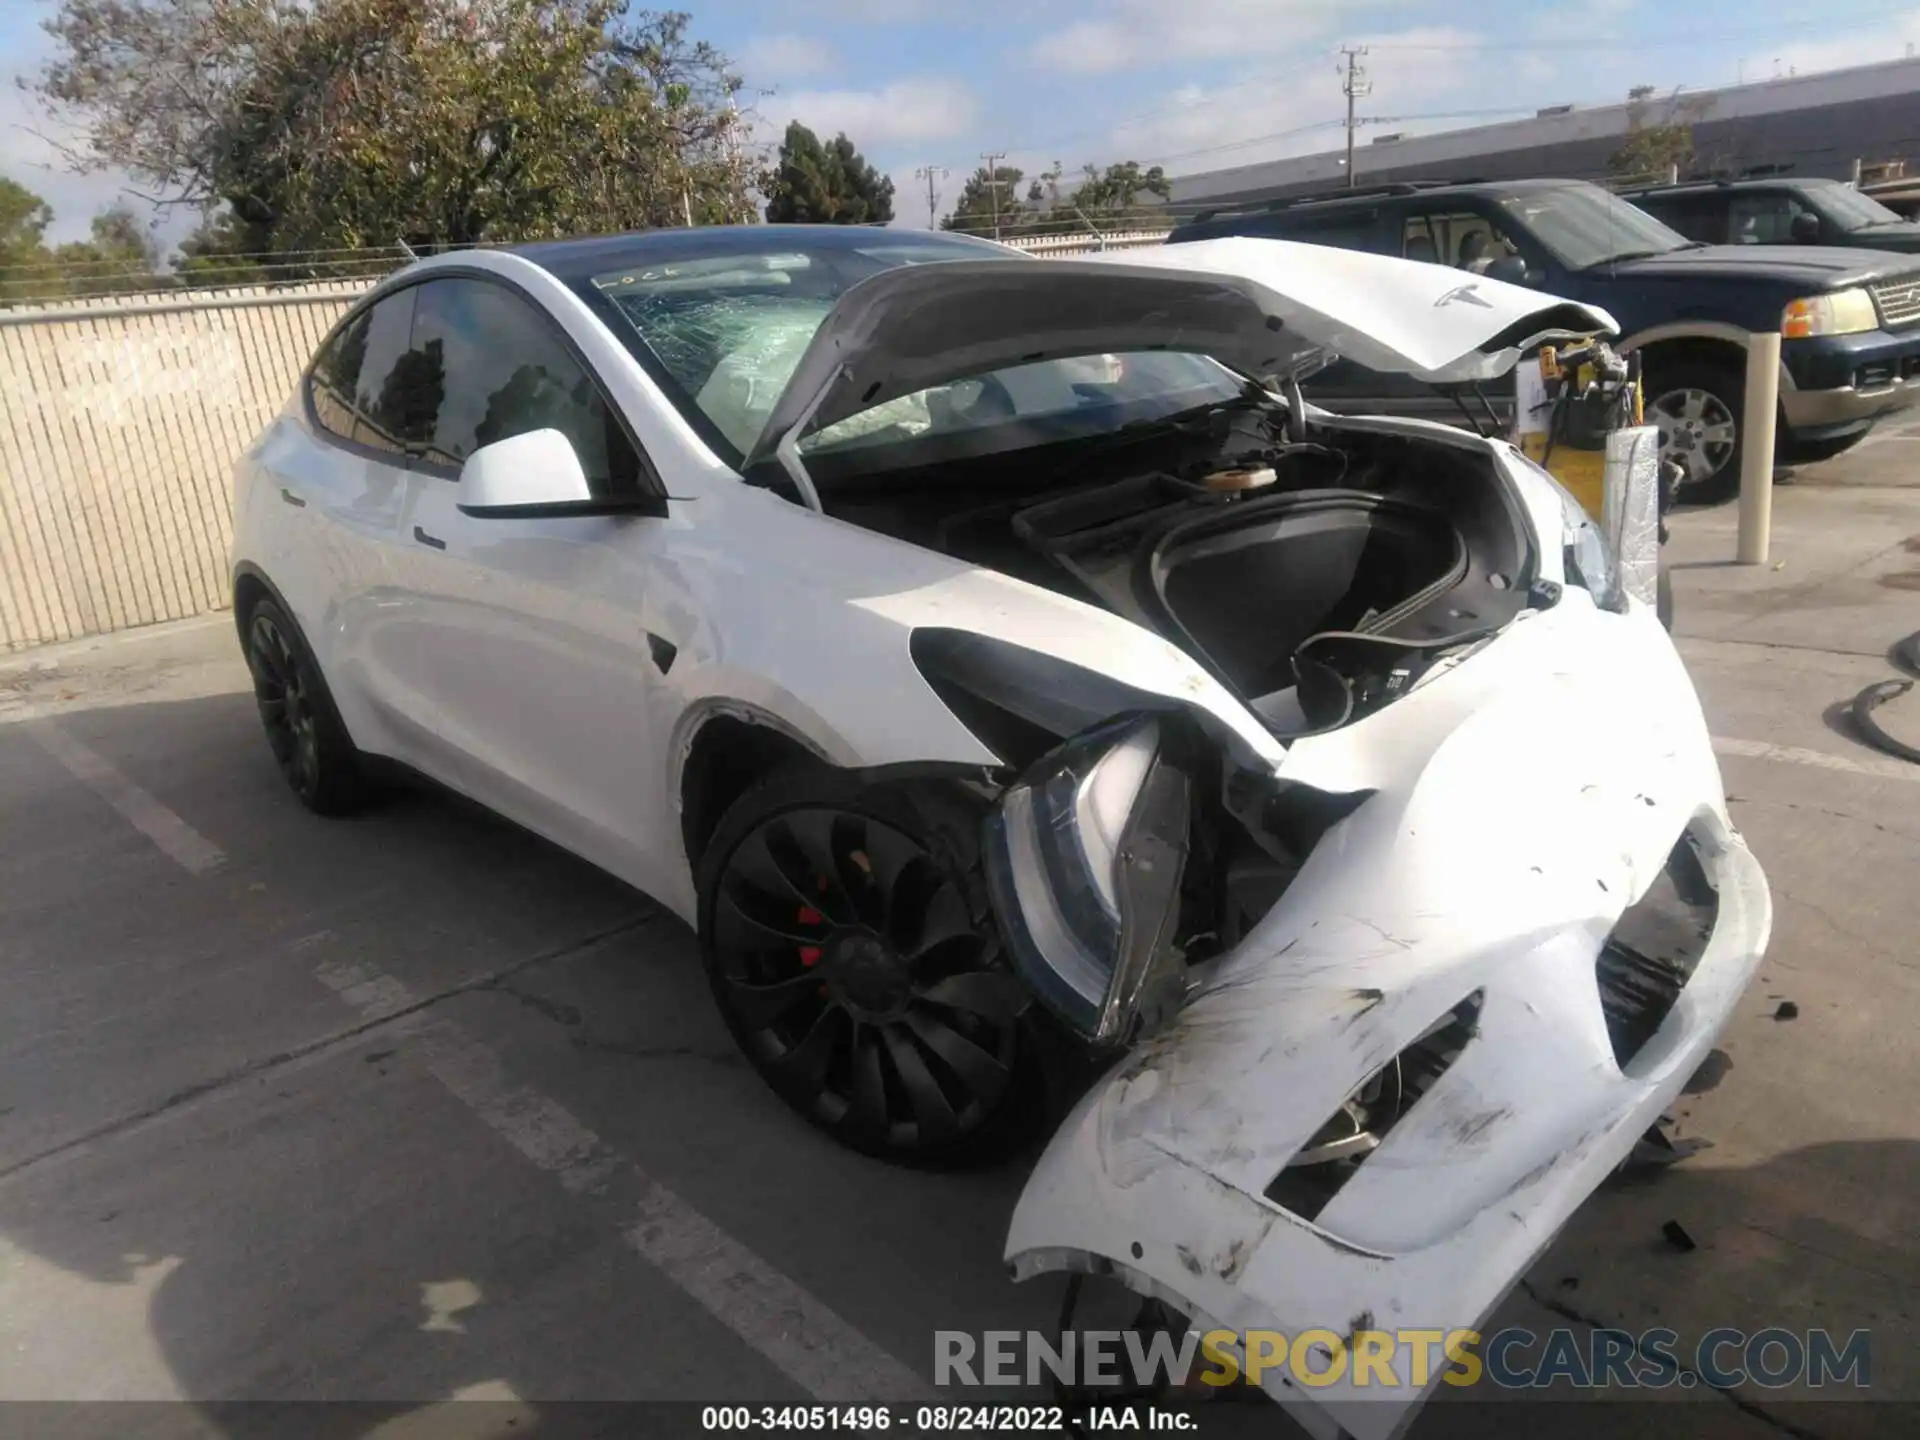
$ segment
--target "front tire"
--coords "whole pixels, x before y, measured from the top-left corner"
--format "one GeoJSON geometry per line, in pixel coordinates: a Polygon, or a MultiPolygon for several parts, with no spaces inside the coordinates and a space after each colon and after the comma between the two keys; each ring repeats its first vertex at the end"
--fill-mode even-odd
{"type": "Polygon", "coordinates": [[[745,793],[723,816],[698,866],[699,926],[702,957],[720,1010],[741,1049],[773,1090],[806,1119],[854,1150],[906,1164],[953,1164],[1003,1153],[1045,1112],[1045,1082],[1026,1017],[1027,995],[1002,958],[978,864],[982,804],[958,787],[926,782],[864,784],[846,772],[808,766],[780,773],[745,793]]]}
{"type": "Polygon", "coordinates": [[[253,677],[256,702],[268,743],[282,774],[300,802],[317,814],[347,814],[365,804],[369,788],[360,756],[347,733],[305,638],[278,604],[264,597],[251,606],[246,619],[246,658],[253,677]]]}
{"type": "Polygon", "coordinates": [[[1645,420],[1658,427],[1661,459],[1675,461],[1683,469],[1675,498],[1684,503],[1713,504],[1728,500],[1738,494],[1744,441],[1744,374],[1738,367],[1705,360],[1682,359],[1671,362],[1651,360],[1647,367],[1645,420]]]}

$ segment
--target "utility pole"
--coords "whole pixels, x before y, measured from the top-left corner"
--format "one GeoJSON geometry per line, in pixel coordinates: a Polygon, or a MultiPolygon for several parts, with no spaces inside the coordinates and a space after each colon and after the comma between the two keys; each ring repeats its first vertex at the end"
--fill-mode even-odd
{"type": "Polygon", "coordinates": [[[1001,239],[998,206],[998,162],[1006,158],[1005,152],[998,153],[984,153],[981,157],[985,163],[992,221],[993,238],[997,240],[1001,239]]]}
{"type": "Polygon", "coordinates": [[[1346,175],[1347,189],[1356,186],[1355,169],[1355,135],[1356,129],[1355,106],[1356,99],[1371,94],[1371,86],[1359,61],[1368,53],[1367,47],[1341,47],[1345,62],[1342,70],[1342,88],[1347,100],[1346,113],[1346,175]]]}
{"type": "Polygon", "coordinates": [[[929,219],[929,228],[935,228],[937,224],[937,210],[939,197],[936,188],[936,179],[947,177],[950,173],[947,168],[929,165],[915,170],[915,177],[926,181],[929,219]]]}

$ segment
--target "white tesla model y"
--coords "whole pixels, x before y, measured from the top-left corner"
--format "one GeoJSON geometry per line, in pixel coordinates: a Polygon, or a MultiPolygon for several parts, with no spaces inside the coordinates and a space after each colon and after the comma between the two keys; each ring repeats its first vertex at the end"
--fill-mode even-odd
{"type": "MultiPolygon", "coordinates": [[[[1732,825],[1697,697],[1657,616],[1621,593],[1608,544],[1563,489],[1504,441],[1414,420],[1332,416],[1301,403],[1297,378],[1334,357],[1431,382],[1491,379],[1542,340],[1610,330],[1606,314],[1460,271],[1282,242],[1231,238],[1083,260],[1036,260],[963,238],[858,227],[682,230],[436,257],[383,281],[342,320],[237,472],[234,604],[269,744],[298,797],[321,813],[354,805],[377,758],[425,773],[636,885],[695,926],[718,1006],[759,1073],[797,1111],[847,1144],[900,1159],[951,1159],[1002,1141],[1035,1113],[1048,1055],[1090,1055],[1101,1071],[1049,1142],[1014,1216],[1007,1253],[1017,1273],[1097,1269],[1224,1328],[1339,1326],[1363,1314],[1472,1326],[1683,1087],[1754,973],[1771,925],[1765,879],[1732,825]]],[[[1415,1392],[1316,1389],[1308,1419],[1371,1437],[1403,1425],[1415,1392]]],[[[1273,1370],[1276,1398],[1306,1402],[1273,1370]]]]}

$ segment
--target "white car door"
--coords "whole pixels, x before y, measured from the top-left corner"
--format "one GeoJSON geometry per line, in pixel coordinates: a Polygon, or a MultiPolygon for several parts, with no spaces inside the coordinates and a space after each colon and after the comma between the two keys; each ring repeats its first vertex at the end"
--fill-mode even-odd
{"type": "Polygon", "coordinates": [[[434,423],[417,447],[400,527],[406,591],[383,633],[413,763],[470,796],[656,894],[678,854],[678,837],[664,824],[663,767],[654,753],[651,707],[673,646],[648,625],[649,574],[673,523],[653,516],[472,517],[458,509],[460,463],[482,445],[541,429],[558,429],[571,440],[595,493],[613,494],[651,484],[633,439],[556,323],[529,300],[496,279],[466,273],[422,284],[413,322],[413,350],[439,381],[434,423]]]}
{"type": "Polygon", "coordinates": [[[311,644],[351,733],[366,749],[386,748],[367,662],[369,632],[392,593],[398,524],[408,478],[404,445],[406,370],[415,291],[403,288],[352,314],[323,347],[312,368],[305,399],[306,430],[290,423],[257,453],[263,482],[274,489],[273,508],[286,516],[279,532],[291,538],[267,560],[270,574],[311,644]]]}

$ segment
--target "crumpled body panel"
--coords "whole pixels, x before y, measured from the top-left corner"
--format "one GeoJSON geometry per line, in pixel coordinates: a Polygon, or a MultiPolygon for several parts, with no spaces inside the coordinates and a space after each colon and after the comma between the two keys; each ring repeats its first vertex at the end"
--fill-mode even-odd
{"type": "MultiPolygon", "coordinates": [[[[1082,1102],[1051,1144],[1017,1208],[1006,1251],[1017,1272],[1104,1268],[1190,1312],[1198,1326],[1299,1331],[1474,1327],[1675,1095],[1710,1048],[1766,948],[1771,906],[1759,867],[1727,822],[1717,765],[1691,684],[1654,615],[1606,616],[1572,593],[1554,610],[1524,619],[1485,649],[1364,722],[1293,746],[1281,774],[1331,789],[1377,792],[1321,842],[1281,901],[1213,971],[1178,1019],[1127,1056],[1082,1102]],[[1685,829],[1720,895],[1712,937],[1671,1012],[1623,1069],[1609,1041],[1595,959],[1623,910],[1647,891],[1685,829]],[[1369,1076],[1470,996],[1478,1002],[1473,1038],[1310,1222],[1264,1196],[1283,1166],[1369,1076]]],[[[1305,1391],[1276,1369],[1261,1377],[1272,1393],[1365,1440],[1395,1432],[1421,1400],[1419,1390],[1334,1384],[1305,1391]]]]}

